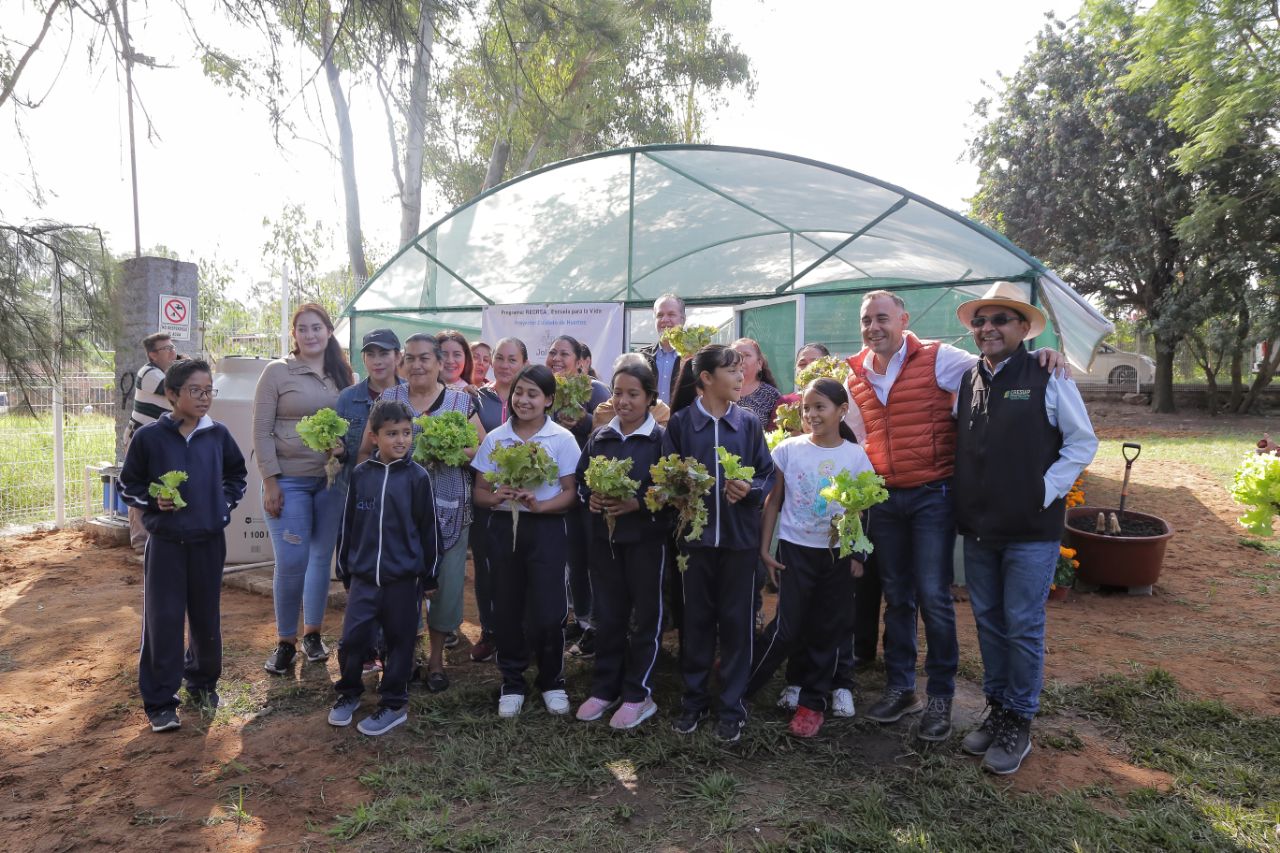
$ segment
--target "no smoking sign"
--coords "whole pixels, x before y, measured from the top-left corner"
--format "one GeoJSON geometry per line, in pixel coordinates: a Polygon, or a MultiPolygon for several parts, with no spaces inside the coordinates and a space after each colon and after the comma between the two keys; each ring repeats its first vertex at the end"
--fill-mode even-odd
{"type": "Polygon", "coordinates": [[[191,341],[191,299],[177,295],[161,294],[159,298],[159,308],[158,331],[169,334],[174,341],[191,341]]]}

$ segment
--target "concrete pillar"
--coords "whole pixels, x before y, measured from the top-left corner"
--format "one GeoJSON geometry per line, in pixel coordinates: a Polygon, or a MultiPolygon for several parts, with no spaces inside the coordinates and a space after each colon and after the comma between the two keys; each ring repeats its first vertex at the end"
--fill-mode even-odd
{"type": "MultiPolygon", "coordinates": [[[[148,360],[141,342],[146,336],[161,330],[169,331],[179,354],[198,356],[200,346],[199,333],[197,264],[155,257],[143,257],[121,261],[117,295],[117,317],[115,348],[115,373],[121,388],[132,387],[131,379],[123,378],[126,373],[136,373],[148,360]]],[[[124,435],[133,403],[133,392],[115,412],[117,451],[122,459],[124,435]]]]}

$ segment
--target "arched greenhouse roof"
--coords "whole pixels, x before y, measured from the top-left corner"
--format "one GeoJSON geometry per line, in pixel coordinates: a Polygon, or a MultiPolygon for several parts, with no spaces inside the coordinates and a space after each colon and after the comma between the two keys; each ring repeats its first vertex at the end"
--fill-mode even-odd
{"type": "MultiPolygon", "coordinates": [[[[626,301],[631,308],[647,306],[663,293],[676,293],[692,305],[735,304],[795,294],[853,294],[884,287],[903,293],[920,290],[914,303],[949,308],[1000,280],[1024,283],[1029,298],[1048,310],[1059,343],[1075,365],[1087,366],[1097,343],[1113,327],[1096,309],[1031,256],[988,228],[900,187],[833,165],[776,152],[719,146],[655,145],[601,152],[554,164],[511,180],[463,204],[430,226],[376,273],[348,306],[353,336],[379,319],[447,326],[492,304],[626,301]]],[[[936,318],[945,335],[963,333],[953,314],[941,309],[936,318]]]]}

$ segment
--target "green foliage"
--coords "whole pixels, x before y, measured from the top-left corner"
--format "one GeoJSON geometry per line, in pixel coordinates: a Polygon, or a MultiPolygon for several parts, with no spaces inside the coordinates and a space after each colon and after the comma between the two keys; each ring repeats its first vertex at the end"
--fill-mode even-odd
{"type": "Polygon", "coordinates": [[[775,412],[775,425],[777,429],[782,430],[790,435],[802,433],[801,406],[799,402],[780,405],[775,412]]]}
{"type": "Polygon", "coordinates": [[[582,417],[592,392],[591,377],[585,374],[574,373],[568,375],[556,374],[556,388],[551,412],[553,419],[558,419],[562,416],[567,416],[576,420],[582,417]]]}
{"type": "Polygon", "coordinates": [[[152,497],[171,500],[176,509],[186,508],[187,504],[181,494],[179,486],[188,480],[188,475],[185,471],[174,470],[161,475],[159,481],[149,484],[148,492],[152,497]]]}
{"type": "Polygon", "coordinates": [[[750,483],[755,475],[754,467],[741,465],[741,460],[739,456],[731,453],[721,446],[716,446],[715,451],[726,480],[741,480],[750,483]]]}
{"type": "Polygon", "coordinates": [[[765,434],[765,440],[770,451],[774,450],[777,446],[781,444],[786,438],[790,437],[790,433],[785,429],[779,427],[765,434]]]}
{"type": "Polygon", "coordinates": [[[660,340],[670,345],[683,358],[690,358],[703,348],[711,343],[717,330],[714,326],[695,324],[669,328],[663,331],[660,340]]]}
{"type": "MultiPolygon", "coordinates": [[[[618,500],[627,500],[633,498],[640,487],[640,483],[629,476],[633,464],[631,459],[623,457],[615,459],[604,456],[593,456],[589,461],[584,478],[586,486],[594,493],[603,497],[618,500]]],[[[616,523],[615,517],[605,514],[605,520],[611,542],[616,523]]]]}
{"type": "MultiPolygon", "coordinates": [[[[485,474],[486,479],[496,487],[504,486],[516,490],[532,490],[543,484],[554,484],[558,478],[558,467],[543,446],[535,441],[508,445],[495,445],[490,454],[490,459],[495,467],[494,471],[485,474]]],[[[516,536],[518,532],[519,506],[512,501],[510,508],[513,522],[513,552],[516,546],[516,536]]]]}
{"type": "Polygon", "coordinates": [[[810,363],[796,373],[795,381],[797,389],[803,389],[816,379],[824,377],[834,379],[843,385],[851,373],[851,369],[845,360],[830,356],[824,356],[810,363]]]}
{"type": "Polygon", "coordinates": [[[325,407],[319,410],[313,415],[304,417],[298,422],[297,433],[307,447],[316,452],[327,453],[340,441],[344,438],[349,427],[349,422],[339,416],[334,409],[325,407]]]}
{"type": "MultiPolygon", "coordinates": [[[[676,454],[670,454],[653,465],[650,470],[653,484],[646,493],[645,504],[650,511],[655,513],[666,507],[674,509],[677,514],[675,533],[677,537],[684,535],[686,541],[696,541],[702,534],[708,519],[708,512],[704,498],[714,488],[716,480],[697,459],[690,457],[683,458],[676,454]]],[[[687,567],[687,555],[680,554],[677,561],[679,570],[684,571],[687,567]]]]}
{"type": "Polygon", "coordinates": [[[460,468],[469,462],[469,458],[464,451],[478,446],[479,441],[477,429],[462,412],[448,411],[435,415],[421,415],[413,421],[421,430],[415,439],[413,456],[415,461],[428,466],[440,465],[460,468]]]}
{"type": "Polygon", "coordinates": [[[840,557],[845,557],[856,551],[870,553],[874,550],[871,541],[866,537],[861,521],[860,512],[888,499],[888,493],[884,486],[884,478],[870,471],[863,471],[855,477],[846,470],[842,470],[818,493],[825,499],[841,507],[844,512],[832,519],[832,532],[833,544],[838,544],[840,557]]]}
{"type": "Polygon", "coordinates": [[[1238,519],[1239,523],[1255,535],[1272,536],[1272,519],[1280,510],[1280,458],[1273,454],[1251,454],[1243,459],[1234,473],[1231,491],[1232,498],[1238,503],[1246,507],[1247,511],[1238,519]]]}

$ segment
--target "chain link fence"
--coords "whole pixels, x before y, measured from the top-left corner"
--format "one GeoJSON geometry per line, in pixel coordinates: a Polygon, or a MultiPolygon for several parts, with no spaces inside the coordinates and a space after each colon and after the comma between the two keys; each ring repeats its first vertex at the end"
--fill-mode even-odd
{"type": "Polygon", "coordinates": [[[93,478],[86,493],[85,466],[115,463],[115,436],[114,407],[120,404],[114,376],[109,373],[64,374],[61,384],[63,401],[62,448],[65,474],[60,486],[55,475],[56,433],[54,418],[54,385],[19,386],[10,376],[0,374],[0,529],[55,521],[56,496],[61,488],[68,518],[82,516],[87,501],[100,512],[103,502],[101,482],[93,478]]]}

